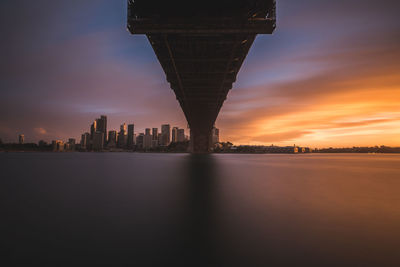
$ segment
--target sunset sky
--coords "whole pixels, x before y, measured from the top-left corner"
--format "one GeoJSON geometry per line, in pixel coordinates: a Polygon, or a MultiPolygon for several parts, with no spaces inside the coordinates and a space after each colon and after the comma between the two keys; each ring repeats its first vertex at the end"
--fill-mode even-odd
{"type": "MultiPolygon", "coordinates": [[[[400,1],[390,0],[377,1],[355,0],[277,0],[277,28],[273,35],[259,35],[250,51],[219,115],[216,125],[220,130],[222,141],[230,141],[236,144],[299,145],[312,147],[381,145],[400,146],[400,21],[399,17],[400,1]]],[[[126,0],[43,0],[27,1],[1,0],[0,5],[0,27],[2,39],[0,43],[0,138],[7,142],[17,141],[18,134],[23,133],[27,142],[42,140],[80,138],[81,133],[88,131],[91,122],[102,114],[108,115],[108,129],[118,129],[121,122],[134,123],[138,132],[166,123],[186,128],[184,115],[145,36],[130,35],[126,29],[126,0]]]]}

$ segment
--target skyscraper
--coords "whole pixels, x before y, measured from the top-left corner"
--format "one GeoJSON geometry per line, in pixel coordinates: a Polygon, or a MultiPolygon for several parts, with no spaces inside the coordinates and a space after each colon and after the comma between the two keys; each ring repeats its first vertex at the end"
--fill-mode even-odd
{"type": "Polygon", "coordinates": [[[64,145],[63,141],[59,140],[56,140],[52,141],[52,143],[53,151],[57,151],[60,152],[64,151],[64,145]]]}
{"type": "Polygon", "coordinates": [[[20,134],[19,137],[19,144],[22,144],[20,145],[24,144],[24,134],[20,134]]]}
{"type": "Polygon", "coordinates": [[[81,143],[80,141],[81,147],[81,149],[86,150],[90,149],[89,148],[90,140],[90,135],[87,131],[86,133],[82,134],[81,139],[81,143]]]}
{"type": "Polygon", "coordinates": [[[144,139],[144,135],[145,134],[141,133],[137,136],[136,140],[136,144],[137,148],[142,149],[143,149],[144,139]]]}
{"type": "Polygon", "coordinates": [[[97,130],[97,122],[96,120],[91,124],[90,131],[90,137],[88,145],[87,144],[87,149],[90,150],[91,150],[93,145],[93,141],[94,135],[97,130]]]}
{"type": "Polygon", "coordinates": [[[94,134],[97,130],[97,120],[95,120],[92,124],[90,128],[90,140],[93,140],[94,134]]]}
{"type": "Polygon", "coordinates": [[[178,142],[178,127],[173,127],[172,132],[172,142],[174,143],[178,142]]]}
{"type": "Polygon", "coordinates": [[[99,131],[103,133],[103,137],[104,139],[103,144],[106,144],[107,140],[107,116],[103,115],[100,118],[96,119],[96,131],[99,131]]]}
{"type": "Polygon", "coordinates": [[[108,140],[107,147],[110,148],[115,148],[117,145],[117,132],[114,130],[112,130],[108,132],[108,140]]]}
{"type": "Polygon", "coordinates": [[[143,148],[146,149],[151,148],[152,144],[152,136],[150,130],[151,132],[150,128],[146,128],[145,131],[145,133],[143,143],[143,148]]]}
{"type": "Polygon", "coordinates": [[[171,141],[171,136],[170,138],[171,132],[171,128],[169,124],[165,124],[161,126],[161,143],[159,143],[163,146],[167,146],[169,145],[171,141]]]}
{"type": "Polygon", "coordinates": [[[94,134],[93,141],[93,145],[92,149],[95,151],[99,151],[103,150],[104,146],[104,133],[100,131],[96,131],[94,134]]]}
{"type": "Polygon", "coordinates": [[[153,128],[152,131],[152,142],[151,146],[154,147],[158,147],[158,128],[153,128]]]}
{"type": "Polygon", "coordinates": [[[123,149],[126,148],[127,140],[127,127],[126,123],[125,123],[120,126],[120,131],[118,135],[118,147],[123,149]]]}
{"type": "Polygon", "coordinates": [[[74,151],[76,146],[76,140],[73,138],[69,138],[68,142],[69,146],[69,149],[72,151],[74,151]]]}
{"type": "Polygon", "coordinates": [[[129,124],[128,127],[127,144],[128,149],[133,149],[135,143],[134,134],[134,124],[129,124]]]}
{"type": "Polygon", "coordinates": [[[178,129],[177,132],[177,141],[180,142],[184,142],[186,140],[185,136],[184,129],[178,129]]]}

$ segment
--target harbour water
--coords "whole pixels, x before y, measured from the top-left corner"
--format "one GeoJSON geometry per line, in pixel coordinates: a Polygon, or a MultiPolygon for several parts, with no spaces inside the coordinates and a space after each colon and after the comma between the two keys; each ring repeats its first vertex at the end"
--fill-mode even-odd
{"type": "Polygon", "coordinates": [[[164,266],[168,264],[193,266],[400,266],[400,155],[376,154],[320,154],[286,155],[265,154],[261,155],[215,154],[204,156],[184,154],[112,153],[0,153],[2,214],[2,240],[6,248],[7,260],[17,265],[41,263],[77,265],[100,264],[142,266],[164,266]]]}

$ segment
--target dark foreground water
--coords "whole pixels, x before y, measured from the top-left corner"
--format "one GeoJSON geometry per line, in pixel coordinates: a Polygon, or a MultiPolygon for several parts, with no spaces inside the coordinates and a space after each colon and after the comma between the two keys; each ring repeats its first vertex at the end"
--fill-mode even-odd
{"type": "Polygon", "coordinates": [[[197,157],[184,154],[87,153],[0,153],[1,180],[0,184],[1,202],[1,242],[5,244],[7,257],[1,259],[18,265],[26,264],[79,265],[100,264],[142,266],[261,266],[400,266],[400,155],[316,155],[216,155],[197,157]]]}

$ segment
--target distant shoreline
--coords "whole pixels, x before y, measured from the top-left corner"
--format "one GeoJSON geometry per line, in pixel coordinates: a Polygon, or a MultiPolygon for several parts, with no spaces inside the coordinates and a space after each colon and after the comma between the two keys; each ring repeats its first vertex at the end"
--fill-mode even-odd
{"type": "MultiPolygon", "coordinates": [[[[150,154],[190,154],[190,152],[185,152],[181,151],[173,152],[151,151],[93,151],[61,151],[63,152],[57,151],[43,151],[39,150],[35,151],[30,151],[8,150],[0,150],[0,153],[48,153],[61,154],[84,153],[94,153],[98,154],[103,153],[127,153],[150,154]]],[[[267,153],[259,152],[211,152],[208,154],[236,154],[249,155],[253,154],[284,155],[299,155],[322,154],[400,154],[400,152],[321,152],[299,153],[271,153],[265,152],[267,153]]]]}

